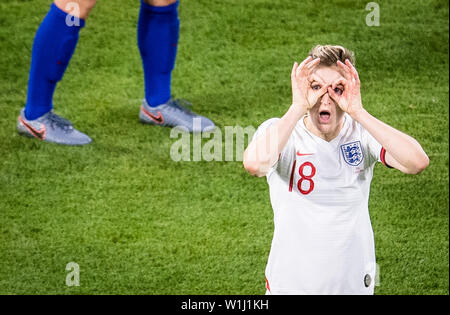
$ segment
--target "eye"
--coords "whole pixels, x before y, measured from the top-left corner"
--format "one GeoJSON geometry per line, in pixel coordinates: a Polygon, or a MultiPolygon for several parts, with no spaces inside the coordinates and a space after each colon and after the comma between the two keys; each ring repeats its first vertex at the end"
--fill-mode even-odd
{"type": "Polygon", "coordinates": [[[336,87],[335,89],[334,87],[334,92],[339,95],[342,95],[343,91],[343,89],[336,87]]]}
{"type": "Polygon", "coordinates": [[[316,84],[314,85],[313,85],[310,87],[314,90],[319,90],[320,89],[320,85],[316,84]]]}

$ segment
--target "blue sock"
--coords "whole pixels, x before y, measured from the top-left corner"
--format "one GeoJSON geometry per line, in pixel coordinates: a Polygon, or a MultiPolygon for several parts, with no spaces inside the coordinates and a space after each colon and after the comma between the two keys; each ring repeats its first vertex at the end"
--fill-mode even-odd
{"type": "Polygon", "coordinates": [[[141,0],[141,6],[138,25],[138,44],[142,59],[144,71],[145,87],[145,96],[148,104],[153,107],[167,102],[171,96],[171,74],[175,64],[179,34],[178,1],[168,6],[162,7],[156,7],[146,4],[141,0]]]}
{"type": "MultiPolygon", "coordinates": [[[[29,76],[27,102],[25,108],[25,117],[30,120],[38,118],[51,110],[53,106],[52,100],[57,82],[61,80],[75,49],[78,39],[79,31],[84,25],[84,20],[80,19],[79,26],[67,26],[66,21],[67,13],[58,8],[55,4],[52,4],[50,9],[40,26],[37,32],[33,43],[31,64],[29,76]]],[[[70,20],[73,21],[73,16],[70,20]]]]}

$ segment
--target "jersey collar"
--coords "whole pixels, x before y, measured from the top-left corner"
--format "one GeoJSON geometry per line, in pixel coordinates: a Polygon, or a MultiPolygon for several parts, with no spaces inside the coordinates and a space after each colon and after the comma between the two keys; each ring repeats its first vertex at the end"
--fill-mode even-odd
{"type": "Polygon", "coordinates": [[[343,126],[340,131],[338,135],[333,139],[330,141],[326,141],[326,140],[322,138],[317,136],[310,131],[309,131],[304,122],[304,121],[307,116],[308,115],[304,115],[299,121],[300,126],[313,138],[320,142],[322,142],[326,144],[333,144],[339,141],[346,132],[348,128],[349,123],[351,119],[348,115],[349,114],[345,114],[344,117],[344,121],[343,126]]]}

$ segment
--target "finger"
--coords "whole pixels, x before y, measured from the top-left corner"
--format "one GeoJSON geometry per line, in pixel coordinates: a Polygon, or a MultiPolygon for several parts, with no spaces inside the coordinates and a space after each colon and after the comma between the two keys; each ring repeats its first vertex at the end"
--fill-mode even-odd
{"type": "Polygon", "coordinates": [[[315,106],[317,102],[318,98],[319,97],[316,97],[315,93],[308,89],[307,92],[307,100],[308,104],[307,109],[309,110],[315,106]]]}
{"type": "Polygon", "coordinates": [[[325,82],[324,78],[321,76],[320,76],[316,71],[313,75],[318,77],[319,78],[319,82],[320,80],[323,84],[325,82]]]}
{"type": "Polygon", "coordinates": [[[353,65],[349,60],[350,59],[346,59],[345,62],[346,64],[349,68],[352,74],[356,81],[357,82],[359,83],[360,82],[359,79],[359,75],[356,69],[353,65]]]}
{"type": "Polygon", "coordinates": [[[322,97],[328,90],[329,86],[325,86],[320,89],[318,90],[311,90],[311,92],[313,95],[315,100],[316,100],[322,97]]]}
{"type": "Polygon", "coordinates": [[[340,61],[338,59],[337,63],[338,67],[343,71],[344,76],[348,81],[351,77],[351,73],[349,67],[340,61]]]}
{"type": "Polygon", "coordinates": [[[327,94],[327,92],[330,87],[330,85],[328,85],[323,87],[318,91],[319,97],[322,97],[326,92],[327,94]]]}
{"type": "MultiPolygon", "coordinates": [[[[320,98],[324,96],[323,95],[327,93],[327,91],[330,86],[331,85],[327,85],[318,90],[308,90],[308,99],[309,103],[310,103],[313,105],[315,105],[320,98]]],[[[310,106],[311,109],[314,106],[310,106]]]]}
{"type": "Polygon", "coordinates": [[[338,67],[339,67],[344,71],[344,75],[347,80],[350,80],[352,76],[351,73],[351,72],[348,66],[343,63],[339,60],[337,62],[338,67]]]}
{"type": "Polygon", "coordinates": [[[295,77],[298,66],[298,63],[296,62],[295,61],[291,72],[291,78],[294,79],[295,77]]]}
{"type": "Polygon", "coordinates": [[[311,56],[308,56],[300,65],[297,70],[296,76],[297,75],[298,77],[303,70],[304,72],[304,70],[313,60],[311,56]]]}
{"type": "Polygon", "coordinates": [[[313,57],[309,56],[307,58],[300,63],[299,69],[302,69],[305,65],[306,64],[312,60],[312,58],[313,57]]]}
{"type": "Polygon", "coordinates": [[[320,58],[316,58],[305,65],[304,75],[308,77],[312,74],[315,69],[320,62],[320,58]]]}
{"type": "Polygon", "coordinates": [[[308,77],[308,81],[310,82],[314,82],[315,81],[321,84],[322,85],[324,85],[324,81],[323,80],[320,76],[315,73],[308,77]]]}
{"type": "Polygon", "coordinates": [[[305,67],[309,72],[320,63],[320,58],[317,58],[311,61],[307,64],[306,63],[305,67]]]}
{"type": "Polygon", "coordinates": [[[333,90],[339,85],[343,85],[341,86],[346,87],[348,83],[347,79],[341,78],[333,82],[333,84],[331,86],[333,90]]]}
{"type": "Polygon", "coordinates": [[[317,90],[315,100],[317,103],[317,100],[323,97],[328,91],[329,86],[326,86],[324,87],[318,91],[317,90]]]}
{"type": "Polygon", "coordinates": [[[328,93],[333,100],[337,103],[339,102],[339,100],[340,96],[330,87],[329,86],[327,90],[328,92],[328,93]]]}

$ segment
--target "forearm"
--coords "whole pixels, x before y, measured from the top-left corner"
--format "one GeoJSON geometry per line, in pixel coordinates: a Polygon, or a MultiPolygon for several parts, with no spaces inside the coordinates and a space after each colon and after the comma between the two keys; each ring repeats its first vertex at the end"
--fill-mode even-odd
{"type": "Polygon", "coordinates": [[[387,160],[388,164],[394,164],[392,166],[406,173],[415,174],[420,172],[428,166],[429,161],[428,157],[419,143],[412,137],[390,126],[379,120],[367,112],[366,110],[362,109],[356,114],[351,117],[361,124],[385,149],[391,158],[391,163],[387,160]]]}
{"type": "Polygon", "coordinates": [[[306,113],[299,106],[291,105],[291,106],[284,116],[278,121],[272,125],[264,132],[256,137],[248,146],[244,154],[244,167],[250,174],[258,176],[264,176],[267,172],[277,161],[281,152],[288,141],[290,136],[298,121],[306,113]]]}

